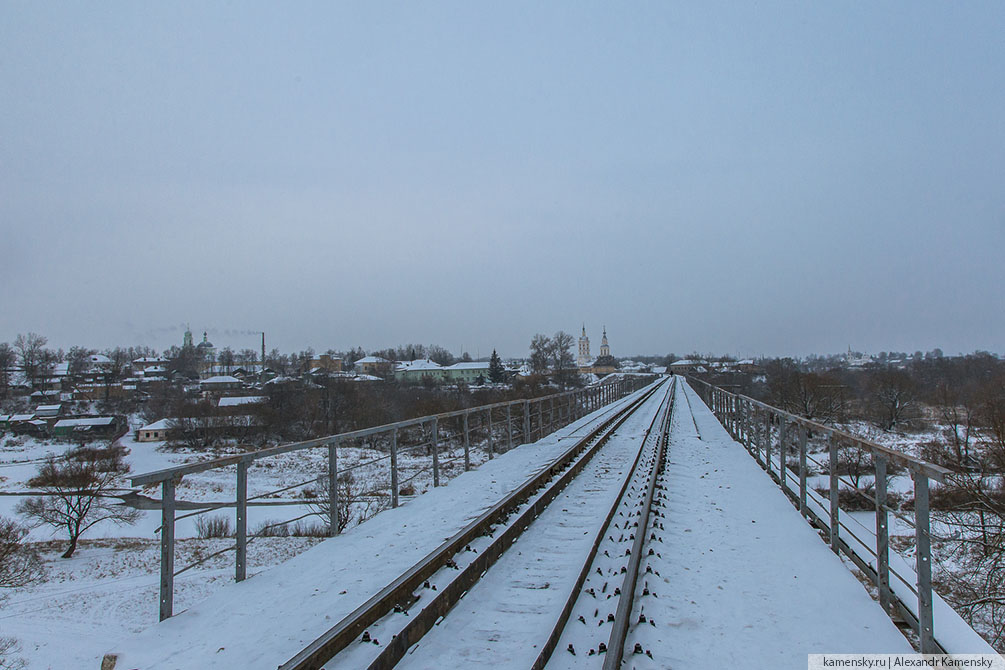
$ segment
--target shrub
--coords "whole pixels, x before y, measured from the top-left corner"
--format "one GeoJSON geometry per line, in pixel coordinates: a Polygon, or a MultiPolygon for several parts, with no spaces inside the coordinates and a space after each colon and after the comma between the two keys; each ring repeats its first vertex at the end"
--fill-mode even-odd
{"type": "Polygon", "coordinates": [[[310,522],[303,520],[298,520],[289,531],[290,535],[297,537],[312,537],[323,538],[328,537],[329,530],[328,525],[318,522],[310,522]]]}
{"type": "Polygon", "coordinates": [[[219,538],[230,537],[233,533],[229,517],[219,516],[199,516],[196,520],[196,530],[200,539],[219,538]]]}
{"type": "Polygon", "coordinates": [[[267,520],[257,527],[251,535],[262,537],[290,537],[290,531],[288,524],[282,522],[278,522],[274,520],[267,520]]]}

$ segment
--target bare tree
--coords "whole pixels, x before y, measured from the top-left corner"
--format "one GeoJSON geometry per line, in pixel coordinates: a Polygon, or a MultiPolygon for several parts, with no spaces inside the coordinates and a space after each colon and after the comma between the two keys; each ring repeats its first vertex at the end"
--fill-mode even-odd
{"type": "Polygon", "coordinates": [[[22,650],[20,644],[16,638],[7,636],[0,636],[0,670],[22,670],[27,667],[27,661],[23,658],[10,655],[19,653],[22,650]]]}
{"type": "Polygon", "coordinates": [[[105,401],[109,399],[111,386],[122,378],[125,372],[129,367],[133,359],[129,350],[121,347],[106,350],[104,354],[109,360],[99,365],[105,389],[105,401]]]}
{"type": "Polygon", "coordinates": [[[15,340],[14,345],[18,360],[27,381],[32,387],[36,387],[39,380],[47,375],[46,367],[53,363],[51,353],[46,350],[47,338],[30,331],[27,335],[18,334],[15,340]]]}
{"type": "Polygon", "coordinates": [[[75,346],[70,348],[67,357],[67,379],[72,388],[77,388],[82,381],[85,374],[91,367],[90,357],[95,353],[94,350],[82,347],[75,346]]]}
{"type": "Polygon", "coordinates": [[[11,519],[0,517],[0,588],[19,588],[39,581],[43,575],[42,563],[37,553],[23,542],[29,530],[11,519]]]}
{"type": "MultiPolygon", "coordinates": [[[[381,496],[372,491],[366,491],[364,486],[355,478],[351,471],[339,475],[336,482],[337,492],[337,530],[339,534],[351,525],[359,524],[370,518],[389,505],[386,496],[381,496]]],[[[311,512],[328,522],[332,503],[327,475],[318,476],[316,493],[307,505],[311,512]]]]}
{"type": "Polygon", "coordinates": [[[442,366],[448,366],[453,364],[457,361],[449,351],[442,347],[437,345],[429,345],[426,349],[426,355],[431,360],[442,366]]]}
{"type": "Polygon", "coordinates": [[[109,495],[115,488],[118,478],[130,470],[123,457],[125,450],[117,445],[104,448],[82,447],[68,453],[63,461],[52,455],[40,466],[38,474],[27,483],[44,491],[47,495],[25,499],[17,505],[17,511],[28,518],[37,526],[48,525],[66,530],[70,545],[61,557],[72,557],[81,534],[101,521],[109,520],[119,525],[135,523],[140,517],[140,511],[110,502],[109,495]]]}
{"type": "Polygon", "coordinates": [[[218,361],[223,370],[224,374],[230,375],[235,364],[236,355],[233,349],[228,346],[224,348],[219,352],[218,361]]]}
{"type": "Polygon", "coordinates": [[[840,419],[844,411],[846,405],[842,386],[838,380],[830,375],[812,372],[803,372],[795,362],[790,359],[780,359],[768,364],[768,390],[771,402],[781,408],[809,419],[829,423],[840,419]]]}
{"type": "Polygon", "coordinates": [[[575,359],[572,352],[572,347],[575,341],[572,335],[560,330],[555,334],[551,340],[551,347],[550,351],[552,367],[557,381],[564,389],[568,384],[569,378],[574,371],[574,365],[575,359]]]}
{"type": "Polygon", "coordinates": [[[974,390],[971,385],[955,380],[945,380],[938,384],[936,391],[936,405],[945,428],[943,432],[952,450],[953,464],[957,467],[968,467],[973,464],[971,456],[971,445],[975,427],[976,401],[974,390]]]}
{"type": "Polygon", "coordinates": [[[548,370],[552,355],[552,346],[551,339],[542,334],[536,334],[532,339],[530,346],[530,365],[533,372],[537,374],[543,374],[548,370]]]}
{"type": "Polygon", "coordinates": [[[16,352],[7,342],[0,343],[0,401],[6,400],[9,391],[10,383],[10,372],[12,367],[14,367],[17,357],[16,352]]]}
{"type": "Polygon", "coordinates": [[[871,394],[878,424],[885,430],[890,430],[910,417],[916,407],[916,400],[917,388],[916,383],[907,372],[889,367],[877,372],[871,381],[871,394]]]}

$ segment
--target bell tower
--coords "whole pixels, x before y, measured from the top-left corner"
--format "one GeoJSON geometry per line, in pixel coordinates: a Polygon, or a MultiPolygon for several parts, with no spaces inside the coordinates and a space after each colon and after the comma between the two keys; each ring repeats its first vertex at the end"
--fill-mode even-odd
{"type": "Polygon", "coordinates": [[[610,348],[608,343],[608,339],[606,333],[606,326],[604,326],[602,340],[600,350],[600,357],[610,357],[610,348]]]}
{"type": "Polygon", "coordinates": [[[579,367],[586,367],[590,365],[591,361],[589,339],[586,334],[584,322],[581,336],[578,342],[579,346],[578,350],[577,365],[579,367]]]}

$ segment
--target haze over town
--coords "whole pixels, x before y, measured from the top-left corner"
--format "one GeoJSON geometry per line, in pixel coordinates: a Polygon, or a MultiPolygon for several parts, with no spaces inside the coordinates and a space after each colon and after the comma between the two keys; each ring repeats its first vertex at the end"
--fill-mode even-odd
{"type": "Polygon", "coordinates": [[[186,324],[225,347],[254,347],[260,330],[283,351],[389,347],[408,341],[440,343],[456,354],[522,356],[533,333],[607,328],[622,354],[702,351],[747,356],[894,350],[1001,351],[1005,190],[1003,15],[1001,3],[845,5],[787,3],[620,6],[519,3],[496,7],[455,3],[267,6],[155,6],[112,2],[90,7],[55,3],[6,3],[0,30],[0,231],[3,235],[1,342],[34,330],[59,348],[147,345],[160,350],[179,343],[186,324]],[[671,302],[667,287],[686,286],[671,302]]]}

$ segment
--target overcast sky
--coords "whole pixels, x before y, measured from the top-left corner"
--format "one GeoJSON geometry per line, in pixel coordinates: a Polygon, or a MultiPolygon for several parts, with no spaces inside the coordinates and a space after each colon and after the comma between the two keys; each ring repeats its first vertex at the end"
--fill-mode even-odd
{"type": "Polygon", "coordinates": [[[254,347],[259,330],[279,349],[378,348],[409,342],[441,344],[455,353],[525,355],[532,334],[588,328],[595,354],[606,323],[614,354],[713,352],[747,355],[800,355],[855,350],[1005,351],[1005,3],[642,2],[72,3],[1,1],[0,13],[0,342],[34,330],[57,346],[180,345],[184,323],[219,346],[254,347]]]}

